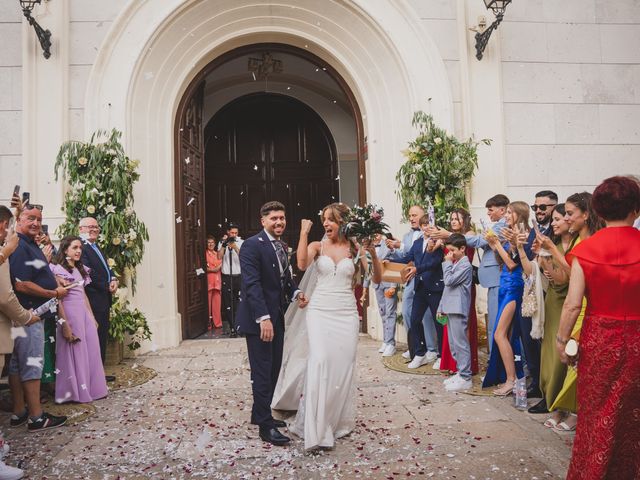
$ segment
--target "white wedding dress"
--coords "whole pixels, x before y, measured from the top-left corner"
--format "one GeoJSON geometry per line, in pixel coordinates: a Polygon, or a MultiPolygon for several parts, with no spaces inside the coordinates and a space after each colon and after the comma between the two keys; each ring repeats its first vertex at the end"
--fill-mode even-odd
{"type": "Polygon", "coordinates": [[[330,257],[321,254],[307,272],[300,286],[311,297],[307,309],[298,309],[293,306],[287,311],[283,363],[271,408],[282,410],[298,410],[290,431],[304,439],[307,451],[318,447],[333,447],[335,439],[349,434],[355,426],[355,400],[354,377],[359,326],[359,320],[352,285],[354,270],[353,258],[344,258],[336,264],[330,257]]]}

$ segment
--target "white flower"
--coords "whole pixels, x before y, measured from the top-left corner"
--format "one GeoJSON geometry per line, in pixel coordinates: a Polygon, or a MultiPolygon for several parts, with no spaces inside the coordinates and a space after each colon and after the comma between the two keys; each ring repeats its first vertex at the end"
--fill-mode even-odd
{"type": "Polygon", "coordinates": [[[121,243],[121,239],[118,237],[114,237],[112,240],[112,244],[117,246],[118,245],[121,243]]]}
{"type": "Polygon", "coordinates": [[[88,161],[87,158],[83,157],[79,157],[78,159],[78,163],[82,166],[83,166],[87,165],[88,161]]]}
{"type": "Polygon", "coordinates": [[[87,206],[87,209],[86,209],[89,214],[94,214],[96,209],[95,206],[91,205],[87,206]]]}
{"type": "Polygon", "coordinates": [[[115,260],[112,258],[108,258],[107,263],[107,265],[111,268],[113,268],[116,264],[115,260]]]}
{"type": "Polygon", "coordinates": [[[108,205],[105,209],[105,214],[111,214],[115,213],[115,206],[111,205],[108,205]]]}
{"type": "Polygon", "coordinates": [[[128,235],[130,240],[133,241],[137,239],[137,233],[132,229],[131,228],[128,235]]]}
{"type": "Polygon", "coordinates": [[[435,137],[434,139],[434,143],[437,145],[441,144],[442,143],[442,139],[439,137],[435,137]]]}

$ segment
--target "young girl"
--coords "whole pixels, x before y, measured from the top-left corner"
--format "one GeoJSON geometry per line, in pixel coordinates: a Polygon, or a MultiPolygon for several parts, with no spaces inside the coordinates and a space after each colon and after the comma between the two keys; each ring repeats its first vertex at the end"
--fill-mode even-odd
{"type": "Polygon", "coordinates": [[[108,392],[102,363],[96,322],[83,287],[91,281],[87,269],[81,264],[82,242],[79,237],[68,236],[62,239],[58,253],[53,259],[50,268],[55,275],[68,285],[69,293],[60,302],[58,306],[59,319],[56,336],[56,403],[62,403],[71,401],[83,403],[106,397],[108,392]]]}

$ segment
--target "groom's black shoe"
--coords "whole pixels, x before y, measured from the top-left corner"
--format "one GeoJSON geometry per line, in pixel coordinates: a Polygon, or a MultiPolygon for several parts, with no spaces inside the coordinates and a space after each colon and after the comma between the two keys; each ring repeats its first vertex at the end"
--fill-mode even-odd
{"type": "Polygon", "coordinates": [[[273,421],[275,427],[278,428],[286,428],[287,426],[286,422],[281,420],[275,419],[273,421]]]}
{"type": "Polygon", "coordinates": [[[538,414],[549,413],[548,408],[546,402],[546,401],[543,397],[543,399],[533,406],[528,409],[528,413],[534,414],[538,414]]]}
{"type": "Polygon", "coordinates": [[[272,444],[278,446],[283,446],[289,443],[291,440],[290,438],[280,433],[278,429],[274,427],[270,429],[264,429],[260,428],[259,433],[260,438],[264,441],[272,444]]]}

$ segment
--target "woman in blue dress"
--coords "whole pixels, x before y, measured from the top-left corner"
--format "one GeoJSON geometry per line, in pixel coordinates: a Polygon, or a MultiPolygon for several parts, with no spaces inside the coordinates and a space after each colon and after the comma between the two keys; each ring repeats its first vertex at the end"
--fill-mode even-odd
{"type": "MultiPolygon", "coordinates": [[[[512,393],[516,379],[523,376],[519,338],[519,323],[524,286],[522,267],[516,246],[509,243],[502,244],[499,238],[492,231],[485,238],[496,255],[501,266],[501,272],[499,290],[499,306],[495,324],[494,341],[487,371],[483,383],[483,387],[499,384],[497,389],[493,391],[494,395],[505,396],[512,393]]],[[[518,233],[529,233],[529,207],[525,202],[517,201],[509,204],[506,214],[506,221],[505,236],[511,238],[518,233]]]]}

